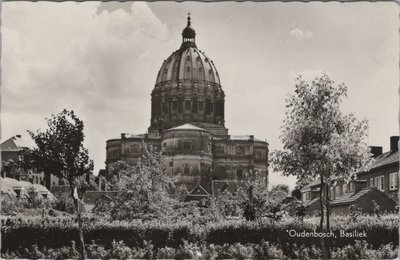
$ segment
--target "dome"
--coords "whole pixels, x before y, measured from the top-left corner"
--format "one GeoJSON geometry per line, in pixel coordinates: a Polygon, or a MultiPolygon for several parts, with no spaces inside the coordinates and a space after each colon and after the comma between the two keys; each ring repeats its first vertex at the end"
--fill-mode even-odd
{"type": "Polygon", "coordinates": [[[221,129],[224,133],[224,101],[225,95],[222,89],[219,76],[213,61],[205,55],[205,53],[197,48],[195,41],[196,32],[191,26],[190,17],[188,17],[187,24],[182,33],[182,43],[179,49],[173,52],[163,63],[157,75],[155,86],[152,92],[151,124],[148,131],[152,135],[157,136],[165,130],[170,128],[189,123],[196,126],[202,126],[203,124],[212,125],[212,129],[221,129]]]}
{"type": "Polygon", "coordinates": [[[220,85],[220,81],[218,73],[211,59],[206,56],[202,51],[197,48],[195,41],[196,32],[191,26],[191,19],[189,15],[187,19],[187,24],[182,33],[183,40],[181,47],[170,55],[163,63],[158,73],[156,81],[156,85],[162,82],[164,82],[198,81],[214,83],[220,85]]]}
{"type": "Polygon", "coordinates": [[[165,60],[160,69],[157,77],[156,84],[163,82],[195,81],[203,81],[213,83],[220,85],[220,81],[218,73],[212,60],[209,58],[201,51],[195,47],[189,47],[185,48],[181,48],[173,53],[165,60]]]}

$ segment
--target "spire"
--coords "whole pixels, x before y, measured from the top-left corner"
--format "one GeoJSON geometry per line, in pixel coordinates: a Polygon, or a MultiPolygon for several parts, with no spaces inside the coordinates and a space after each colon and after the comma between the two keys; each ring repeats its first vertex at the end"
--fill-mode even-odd
{"type": "Polygon", "coordinates": [[[187,25],[187,27],[190,27],[191,25],[191,21],[190,14],[192,13],[188,12],[187,25]]]}
{"type": "Polygon", "coordinates": [[[182,33],[183,41],[181,47],[181,48],[192,47],[196,47],[195,42],[195,38],[196,34],[194,29],[191,26],[191,22],[190,11],[188,14],[187,21],[187,25],[184,29],[182,33]]]}

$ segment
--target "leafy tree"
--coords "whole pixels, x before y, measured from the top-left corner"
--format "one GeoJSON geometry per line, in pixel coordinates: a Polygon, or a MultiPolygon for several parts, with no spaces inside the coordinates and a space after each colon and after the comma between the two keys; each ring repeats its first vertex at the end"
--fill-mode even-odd
{"type": "Polygon", "coordinates": [[[301,200],[301,188],[297,186],[291,191],[291,196],[297,199],[297,200],[301,200]]]}
{"type": "Polygon", "coordinates": [[[271,203],[271,199],[267,187],[267,183],[264,177],[257,172],[251,171],[245,175],[243,179],[242,185],[239,186],[238,193],[239,198],[238,199],[241,203],[243,207],[243,211],[245,219],[251,221],[256,219],[260,217],[267,212],[268,207],[271,203]]]}
{"type": "Polygon", "coordinates": [[[290,193],[290,189],[288,185],[286,184],[278,184],[273,186],[272,185],[270,192],[274,193],[280,191],[285,193],[288,194],[290,193]]]}
{"type": "Polygon", "coordinates": [[[29,174],[28,175],[28,171],[24,168],[24,165],[22,161],[20,160],[14,161],[16,160],[10,159],[3,163],[3,169],[7,176],[4,177],[10,177],[18,180],[22,180],[27,178],[29,174]]]}
{"type": "Polygon", "coordinates": [[[273,169],[281,172],[285,175],[295,175],[301,185],[316,179],[320,179],[320,207],[321,211],[320,228],[323,229],[323,222],[324,216],[323,211],[324,203],[327,210],[327,229],[329,229],[329,185],[334,179],[347,181],[359,171],[366,170],[370,167],[371,158],[367,142],[367,120],[358,121],[353,114],[345,114],[340,111],[340,105],[347,94],[347,87],[343,84],[335,85],[328,75],[325,74],[315,79],[310,85],[299,76],[296,80],[295,90],[286,101],[286,115],[281,128],[281,138],[284,149],[273,151],[271,160],[273,169]]]}
{"type": "Polygon", "coordinates": [[[28,132],[36,144],[36,148],[31,148],[24,150],[23,156],[26,167],[30,167],[44,173],[48,183],[51,174],[66,180],[70,187],[70,193],[75,205],[78,220],[80,244],[80,254],[82,259],[86,258],[83,233],[81,210],[83,202],[82,201],[83,196],[88,186],[85,181],[84,175],[89,174],[93,171],[93,161],[89,159],[88,150],[83,146],[84,136],[84,123],[76,116],[74,112],[64,109],[63,111],[46,119],[48,128],[44,131],[38,130],[36,133],[29,131],[28,132]]]}
{"type": "MultiPolygon", "coordinates": [[[[140,159],[137,164],[133,166],[121,161],[114,163],[111,167],[111,171],[118,171],[118,181],[113,183],[114,189],[118,191],[118,196],[111,201],[106,202],[109,206],[109,214],[113,220],[149,219],[154,218],[162,218],[173,214],[173,206],[178,202],[173,195],[179,193],[178,189],[175,185],[175,178],[167,175],[165,161],[161,151],[154,147],[150,147],[140,159]]],[[[105,208],[103,204],[101,208],[105,208]]]]}

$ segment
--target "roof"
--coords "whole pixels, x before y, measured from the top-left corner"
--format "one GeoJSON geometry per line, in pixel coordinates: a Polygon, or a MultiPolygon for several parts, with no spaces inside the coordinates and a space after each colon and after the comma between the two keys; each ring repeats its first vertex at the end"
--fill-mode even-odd
{"type": "Polygon", "coordinates": [[[16,135],[4,141],[2,141],[0,145],[1,151],[17,151],[21,150],[21,148],[29,147],[33,147],[35,144],[33,140],[29,137],[21,137],[20,135],[16,135]]]}
{"type": "Polygon", "coordinates": [[[399,160],[399,151],[395,151],[397,152],[387,152],[380,155],[376,157],[370,169],[370,171],[377,168],[397,162],[398,164],[399,160]]]}
{"type": "Polygon", "coordinates": [[[234,193],[239,187],[243,185],[243,183],[242,181],[230,180],[213,180],[212,183],[212,193],[214,196],[218,196],[221,193],[227,190],[228,191],[231,193],[234,193]]]}
{"type": "Polygon", "coordinates": [[[342,196],[330,202],[330,205],[335,206],[340,205],[344,205],[352,203],[364,196],[373,190],[376,190],[376,188],[365,188],[363,189],[362,189],[356,193],[346,193],[342,196]]]}
{"type": "Polygon", "coordinates": [[[273,195],[272,193],[272,197],[275,201],[279,202],[282,202],[288,195],[288,194],[282,191],[279,191],[275,192],[273,195]]]}
{"type": "Polygon", "coordinates": [[[200,185],[198,185],[193,189],[191,189],[193,190],[189,192],[189,195],[200,195],[207,196],[211,195],[200,185]]]}
{"type": "Polygon", "coordinates": [[[199,130],[206,131],[205,129],[195,126],[191,124],[187,123],[188,124],[184,124],[173,128],[171,128],[166,131],[173,130],[199,130]]]}
{"type": "Polygon", "coordinates": [[[84,194],[84,198],[83,199],[86,204],[95,204],[96,200],[97,200],[103,197],[108,200],[109,200],[117,196],[118,192],[119,191],[88,191],[84,194]]]}
{"type": "Polygon", "coordinates": [[[220,85],[220,80],[219,75],[213,62],[210,58],[205,55],[205,53],[198,49],[195,45],[190,44],[181,47],[183,47],[173,52],[163,63],[158,73],[156,81],[156,85],[165,82],[175,82],[177,83],[182,80],[196,80],[204,82],[208,82],[214,84],[220,85]]]}
{"type": "Polygon", "coordinates": [[[320,185],[320,181],[321,180],[317,179],[313,181],[308,184],[302,188],[301,187],[301,192],[303,192],[311,190],[312,187],[315,186],[320,185]]]}
{"type": "Polygon", "coordinates": [[[37,184],[33,184],[29,182],[25,181],[19,181],[15,179],[6,177],[7,178],[4,178],[0,177],[1,185],[1,191],[5,193],[9,194],[12,196],[16,195],[14,189],[19,189],[22,191],[21,194],[22,196],[26,196],[29,189],[33,187],[35,191],[41,194],[47,194],[47,198],[52,199],[50,200],[55,200],[54,196],[47,188],[42,185],[37,184]]]}
{"type": "Polygon", "coordinates": [[[304,207],[308,207],[315,203],[319,202],[319,197],[315,198],[314,199],[305,201],[303,205],[304,207]]]}

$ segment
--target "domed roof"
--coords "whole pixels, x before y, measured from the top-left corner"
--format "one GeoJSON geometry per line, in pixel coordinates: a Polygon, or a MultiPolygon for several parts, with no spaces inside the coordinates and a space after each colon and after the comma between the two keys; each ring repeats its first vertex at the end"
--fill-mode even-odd
{"type": "Polygon", "coordinates": [[[158,73],[156,84],[163,82],[169,81],[173,81],[178,82],[181,80],[192,80],[205,81],[213,83],[220,85],[220,79],[218,73],[212,60],[209,58],[201,51],[195,47],[189,47],[184,49],[180,49],[171,54],[164,62],[161,67],[158,73]]]}
{"type": "Polygon", "coordinates": [[[191,26],[190,17],[188,17],[187,25],[182,32],[183,40],[181,47],[170,55],[163,63],[158,73],[156,81],[156,85],[162,82],[175,82],[191,80],[192,81],[203,81],[213,83],[220,85],[220,78],[212,60],[205,55],[202,51],[198,49],[195,43],[195,31],[191,26]]]}

